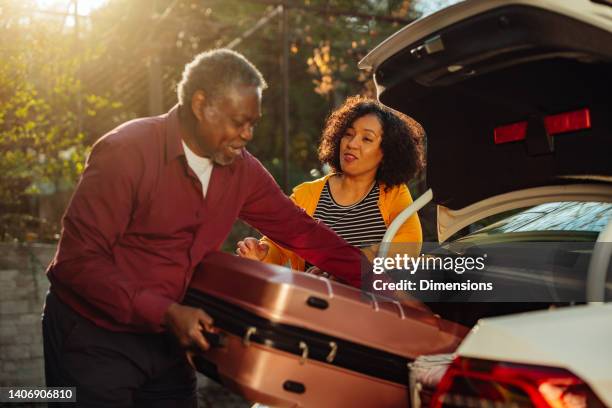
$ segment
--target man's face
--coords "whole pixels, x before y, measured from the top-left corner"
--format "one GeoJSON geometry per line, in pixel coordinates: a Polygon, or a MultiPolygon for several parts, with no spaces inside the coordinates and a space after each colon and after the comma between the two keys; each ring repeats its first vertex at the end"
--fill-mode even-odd
{"type": "Polygon", "coordinates": [[[229,165],[241,154],[242,150],[253,137],[253,128],[261,116],[261,88],[250,86],[229,87],[225,94],[213,101],[203,104],[201,114],[196,126],[196,142],[206,157],[210,158],[218,165],[229,165]]]}

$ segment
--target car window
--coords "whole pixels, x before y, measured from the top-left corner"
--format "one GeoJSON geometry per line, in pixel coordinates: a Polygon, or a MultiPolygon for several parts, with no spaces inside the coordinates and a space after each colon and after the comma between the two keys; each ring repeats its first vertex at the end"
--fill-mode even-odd
{"type": "Polygon", "coordinates": [[[477,231],[492,234],[515,232],[548,231],[568,231],[591,232],[601,232],[612,218],[612,204],[608,203],[588,202],[555,202],[535,206],[510,216],[477,231]]]}

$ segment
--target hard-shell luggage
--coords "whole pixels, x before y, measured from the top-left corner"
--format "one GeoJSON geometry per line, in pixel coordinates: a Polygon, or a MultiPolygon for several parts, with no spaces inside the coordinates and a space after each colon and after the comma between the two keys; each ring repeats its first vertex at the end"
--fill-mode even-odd
{"type": "Polygon", "coordinates": [[[196,360],[198,370],[252,401],[276,407],[386,407],[409,406],[408,377],[408,364],[420,355],[453,352],[467,332],[466,327],[443,320],[429,312],[375,296],[327,279],[222,253],[211,253],[196,271],[184,300],[185,304],[203,308],[214,320],[214,326],[221,331],[217,336],[208,336],[213,347],[196,360]]]}

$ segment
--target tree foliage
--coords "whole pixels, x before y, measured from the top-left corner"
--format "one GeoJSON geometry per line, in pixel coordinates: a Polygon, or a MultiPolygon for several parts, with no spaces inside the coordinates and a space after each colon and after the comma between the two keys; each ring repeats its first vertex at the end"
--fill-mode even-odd
{"type": "MultiPolygon", "coordinates": [[[[121,106],[100,95],[87,93],[79,78],[79,70],[83,60],[95,58],[91,53],[80,55],[74,51],[74,41],[54,25],[23,19],[4,22],[3,37],[12,39],[2,50],[0,65],[0,226],[3,239],[24,238],[25,231],[21,229],[26,218],[29,225],[44,224],[44,220],[34,223],[35,217],[30,217],[32,197],[71,190],[83,169],[85,159],[89,146],[84,142],[86,133],[78,114],[81,108],[84,116],[95,116],[99,111],[117,109],[121,106]]],[[[57,230],[57,226],[50,228],[57,230]]]]}
{"type": "MultiPolygon", "coordinates": [[[[249,148],[268,168],[277,179],[281,178],[283,143],[280,57],[283,49],[277,5],[268,0],[110,0],[86,18],[80,19],[78,33],[65,16],[52,18],[30,12],[39,5],[33,0],[9,0],[0,6],[0,33],[3,39],[0,66],[0,217],[15,219],[15,214],[37,215],[32,198],[72,188],[80,173],[89,147],[97,139],[118,124],[131,118],[151,115],[151,96],[157,89],[162,95],[162,111],[176,104],[175,90],[185,63],[204,50],[225,46],[238,38],[243,38],[235,47],[259,67],[271,86],[264,95],[264,117],[249,148]],[[256,31],[251,29],[265,20],[256,31]]],[[[328,114],[348,96],[359,93],[374,95],[370,74],[357,69],[357,62],[378,43],[426,10],[417,7],[428,1],[406,0],[286,0],[289,26],[290,115],[289,182],[292,186],[321,173],[316,151],[322,127],[328,114]]],[[[437,4],[454,0],[436,0],[437,4]]]]}

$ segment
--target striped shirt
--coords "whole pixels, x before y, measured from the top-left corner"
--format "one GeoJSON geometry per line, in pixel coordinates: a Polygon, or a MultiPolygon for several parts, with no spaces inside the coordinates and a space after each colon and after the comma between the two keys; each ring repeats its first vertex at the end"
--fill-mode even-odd
{"type": "Polygon", "coordinates": [[[359,202],[349,206],[344,206],[337,204],[330,193],[328,181],[322,191],[322,192],[315,211],[313,215],[314,218],[321,221],[352,245],[361,248],[380,243],[387,229],[386,225],[380,211],[378,204],[380,190],[377,182],[367,195],[359,202]]]}

